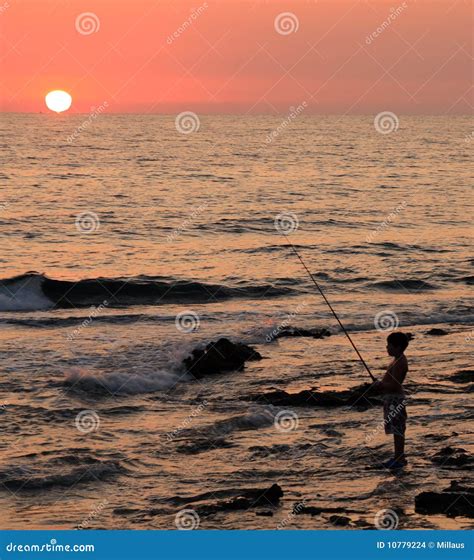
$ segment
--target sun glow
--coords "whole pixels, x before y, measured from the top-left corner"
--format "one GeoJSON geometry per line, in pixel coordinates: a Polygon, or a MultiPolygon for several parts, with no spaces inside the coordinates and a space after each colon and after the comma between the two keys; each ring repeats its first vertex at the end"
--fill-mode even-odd
{"type": "Polygon", "coordinates": [[[59,113],[68,110],[71,106],[72,102],[72,98],[70,94],[64,91],[60,90],[55,90],[48,93],[45,97],[45,101],[48,108],[52,111],[59,113]]]}

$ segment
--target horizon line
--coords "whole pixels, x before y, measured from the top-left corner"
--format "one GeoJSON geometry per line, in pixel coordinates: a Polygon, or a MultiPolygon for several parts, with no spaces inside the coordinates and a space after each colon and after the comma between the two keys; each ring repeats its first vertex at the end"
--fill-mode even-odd
{"type": "MultiPolygon", "coordinates": [[[[89,112],[67,112],[57,113],[48,110],[42,111],[4,111],[0,110],[0,115],[37,115],[66,116],[89,115],[97,109],[93,106],[89,112]]],[[[291,110],[284,112],[272,113],[268,112],[262,113],[242,113],[220,112],[206,112],[192,111],[201,116],[235,116],[246,117],[269,116],[283,116],[291,114],[291,110]]],[[[99,116],[115,115],[166,116],[175,116],[183,111],[177,111],[155,112],[126,111],[102,111],[99,116]]],[[[369,116],[377,115],[378,113],[388,111],[388,108],[381,111],[354,113],[335,113],[331,112],[325,113],[300,113],[297,118],[325,116],[346,117],[369,116]]],[[[418,116],[433,117],[473,117],[473,113],[411,113],[390,111],[399,116],[405,116],[414,117],[418,116]]],[[[188,108],[185,112],[189,111],[188,108]]]]}

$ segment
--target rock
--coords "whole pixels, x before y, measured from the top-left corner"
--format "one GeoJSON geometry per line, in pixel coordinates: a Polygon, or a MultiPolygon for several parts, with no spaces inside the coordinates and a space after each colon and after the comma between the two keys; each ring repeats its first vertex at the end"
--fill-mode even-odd
{"type": "Polygon", "coordinates": [[[130,508],[116,508],[111,512],[115,515],[129,515],[134,514],[141,511],[142,510],[130,508]]]}
{"type": "Polygon", "coordinates": [[[278,506],[280,499],[283,495],[281,487],[277,484],[273,484],[269,489],[255,489],[245,490],[239,495],[228,501],[218,502],[214,504],[205,504],[194,508],[199,515],[208,516],[223,511],[247,510],[253,508],[261,506],[278,506]]]}
{"type": "Polygon", "coordinates": [[[451,437],[450,435],[440,434],[426,434],[422,437],[436,441],[444,441],[450,438],[451,437]]]}
{"type": "Polygon", "coordinates": [[[324,407],[354,406],[366,408],[383,403],[371,389],[371,384],[367,383],[347,390],[339,391],[330,391],[320,392],[315,389],[307,390],[292,394],[282,390],[277,390],[264,394],[249,396],[249,400],[280,406],[311,407],[317,406],[324,407]]]}
{"type": "Polygon", "coordinates": [[[275,514],[273,512],[269,510],[264,510],[266,511],[257,511],[256,514],[258,516],[271,517],[275,514]]]}
{"type": "Polygon", "coordinates": [[[350,525],[351,521],[351,518],[341,515],[330,515],[329,520],[333,525],[338,526],[346,526],[350,525]]]}
{"type": "Polygon", "coordinates": [[[224,372],[243,369],[246,361],[260,360],[262,357],[258,352],[251,347],[241,343],[234,343],[226,338],[220,338],[218,341],[209,343],[205,348],[197,348],[193,350],[190,356],[183,361],[186,370],[196,378],[200,378],[205,375],[216,374],[224,372]]]}
{"type": "Polygon", "coordinates": [[[460,370],[454,374],[449,377],[449,380],[455,383],[466,383],[473,382],[474,380],[474,370],[460,370]]]}
{"type": "Polygon", "coordinates": [[[319,329],[305,329],[287,326],[280,328],[276,329],[269,334],[269,338],[275,339],[289,337],[308,337],[318,339],[331,336],[331,332],[325,328],[319,329]]]}
{"type": "Polygon", "coordinates": [[[472,487],[465,486],[461,483],[457,481],[450,481],[450,486],[446,489],[443,490],[443,492],[458,492],[470,494],[474,494],[474,488],[472,487]]]}
{"type": "Polygon", "coordinates": [[[322,513],[332,513],[330,512],[339,513],[344,513],[345,511],[344,509],[339,507],[331,508],[326,508],[314,506],[303,506],[293,510],[293,514],[308,514],[312,516],[319,515],[322,513]]]}
{"type": "Polygon", "coordinates": [[[461,448],[454,448],[449,446],[442,449],[438,452],[431,458],[432,462],[440,466],[451,466],[466,467],[473,463],[473,458],[465,449],[461,448]]]}
{"type": "MultiPolygon", "coordinates": [[[[336,518],[341,520],[342,518],[341,525],[347,524],[351,522],[350,518],[343,515],[333,515],[336,514],[343,514],[350,512],[346,509],[341,507],[329,507],[307,506],[303,506],[299,503],[293,510],[294,515],[302,515],[304,514],[313,516],[322,514],[323,513],[329,513],[333,514],[329,519],[333,524],[337,524],[336,518]],[[349,520],[347,522],[343,520],[349,520]]],[[[361,513],[360,511],[352,510],[353,513],[361,513]]]]}
{"type": "Polygon", "coordinates": [[[444,491],[440,493],[434,492],[423,492],[415,497],[415,512],[423,514],[444,514],[453,517],[459,516],[474,517],[474,494],[471,492],[452,492],[444,491]]]}
{"type": "Polygon", "coordinates": [[[435,336],[444,336],[449,334],[449,332],[439,328],[433,328],[431,329],[425,333],[426,335],[435,336]]]}

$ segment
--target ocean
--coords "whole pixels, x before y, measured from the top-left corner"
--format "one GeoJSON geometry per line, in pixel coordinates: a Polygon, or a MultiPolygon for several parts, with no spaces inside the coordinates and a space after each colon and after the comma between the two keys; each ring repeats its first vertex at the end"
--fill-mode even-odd
{"type": "Polygon", "coordinates": [[[322,529],[340,526],[329,508],[344,512],[346,528],[373,528],[388,510],[399,528],[468,528],[469,518],[415,513],[414,498],[420,491],[441,491],[454,482],[467,485],[472,463],[472,353],[474,337],[472,226],[471,118],[399,115],[392,131],[374,126],[374,116],[235,116],[199,115],[186,130],[172,115],[104,115],[3,114],[0,123],[0,221],[3,240],[0,262],[0,337],[2,364],[0,387],[0,521],[2,529],[32,528],[175,529],[183,509],[194,512],[187,521],[204,529],[322,529]],[[304,407],[286,409],[250,401],[249,397],[275,389],[289,391],[346,389],[368,381],[368,375],[286,240],[291,241],[324,291],[374,373],[380,378],[389,361],[385,348],[386,335],[396,328],[413,335],[409,346],[407,454],[410,465],[399,474],[372,468],[377,462],[390,457],[392,442],[383,432],[381,409],[304,407]],[[265,359],[247,364],[244,370],[194,379],[183,368],[182,361],[194,348],[222,337],[252,345],[265,359]],[[238,497],[246,489],[266,489],[278,483],[284,492],[278,507],[219,507],[211,513],[204,508],[238,497]],[[448,446],[471,455],[470,464],[438,463],[431,458],[448,446]],[[276,339],[275,334],[285,328],[330,330],[331,336],[318,339],[300,336],[276,339]],[[294,513],[305,506],[327,508],[321,514],[294,513]],[[282,412],[289,421],[282,425],[274,420],[282,412]]]}

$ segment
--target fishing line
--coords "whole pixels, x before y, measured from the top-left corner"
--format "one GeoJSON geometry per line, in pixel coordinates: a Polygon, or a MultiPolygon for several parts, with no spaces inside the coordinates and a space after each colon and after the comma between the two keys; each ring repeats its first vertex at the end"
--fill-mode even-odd
{"type": "Polygon", "coordinates": [[[376,381],[367,364],[363,358],[349,334],[344,326],[321,288],[308,268],[300,255],[285,233],[281,232],[285,238],[289,247],[290,247],[298,258],[304,268],[321,295],[346,336],[348,339],[371,378],[374,382],[376,381]]]}

